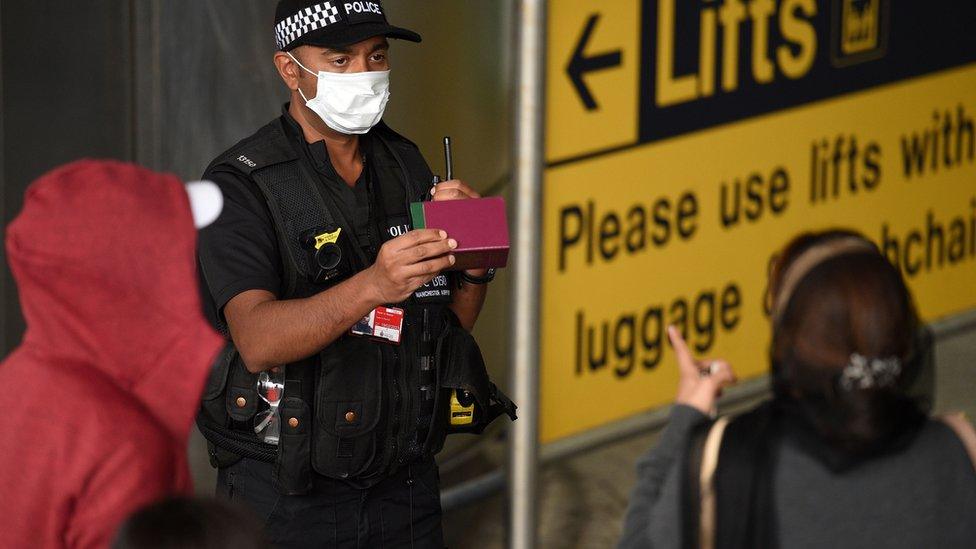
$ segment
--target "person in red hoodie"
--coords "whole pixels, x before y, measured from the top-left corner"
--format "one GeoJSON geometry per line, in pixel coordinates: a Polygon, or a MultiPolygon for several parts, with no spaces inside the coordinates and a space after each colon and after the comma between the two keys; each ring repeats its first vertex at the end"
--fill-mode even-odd
{"type": "Polygon", "coordinates": [[[104,547],[110,544],[118,527],[131,512],[164,496],[192,491],[186,455],[189,432],[212,361],[224,343],[203,318],[195,267],[195,216],[200,223],[213,220],[219,213],[220,191],[207,182],[185,186],[176,178],[115,161],[78,161],[45,174],[28,188],[22,213],[7,227],[6,248],[28,328],[21,344],[0,365],[4,419],[0,424],[0,548],[104,547]]]}

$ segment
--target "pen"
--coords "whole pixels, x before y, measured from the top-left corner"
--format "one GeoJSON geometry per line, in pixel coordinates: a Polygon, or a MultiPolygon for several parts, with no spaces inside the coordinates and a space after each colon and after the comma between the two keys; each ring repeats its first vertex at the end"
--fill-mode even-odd
{"type": "Polygon", "coordinates": [[[454,179],[453,172],[453,164],[451,143],[451,139],[449,136],[445,136],[443,141],[444,143],[444,148],[446,168],[446,180],[450,181],[454,179]]]}

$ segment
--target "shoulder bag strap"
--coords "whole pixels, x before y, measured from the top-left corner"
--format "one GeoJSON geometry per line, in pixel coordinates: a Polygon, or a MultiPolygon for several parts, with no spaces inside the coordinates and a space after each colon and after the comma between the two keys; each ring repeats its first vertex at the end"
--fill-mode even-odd
{"type": "Polygon", "coordinates": [[[723,435],[730,419],[726,416],[717,420],[710,429],[704,444],[699,481],[700,485],[700,501],[699,540],[701,549],[714,549],[715,545],[716,525],[716,504],[715,477],[723,435]]]}

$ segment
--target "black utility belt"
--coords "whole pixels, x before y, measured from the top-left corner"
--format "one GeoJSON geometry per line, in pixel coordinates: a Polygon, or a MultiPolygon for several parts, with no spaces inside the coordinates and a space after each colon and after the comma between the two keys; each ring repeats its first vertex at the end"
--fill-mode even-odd
{"type": "MultiPolygon", "coordinates": [[[[399,463],[439,453],[447,434],[458,432],[479,433],[502,412],[515,419],[515,406],[489,381],[480,350],[471,335],[457,324],[455,316],[443,307],[427,313],[441,312],[430,342],[426,344],[415,336],[404,340],[398,348],[369,338],[344,336],[310,361],[285,367],[288,381],[278,409],[281,430],[277,447],[261,444],[253,432],[255,420],[267,407],[260,399],[256,389],[257,374],[248,372],[237,356],[217,369],[208,388],[201,417],[201,429],[211,443],[237,455],[256,458],[254,448],[270,450],[276,464],[275,482],[282,494],[301,494],[309,491],[314,473],[335,479],[361,479],[392,473],[399,463]],[[300,385],[313,390],[294,390],[298,378],[300,385]],[[240,445],[242,439],[254,442],[240,445]]],[[[422,307],[408,309],[422,315],[422,307]]]]}

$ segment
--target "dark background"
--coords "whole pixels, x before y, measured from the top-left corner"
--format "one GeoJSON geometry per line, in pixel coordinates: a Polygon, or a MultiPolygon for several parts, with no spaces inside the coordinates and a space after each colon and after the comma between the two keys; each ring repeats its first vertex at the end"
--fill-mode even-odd
{"type": "MultiPolygon", "coordinates": [[[[97,2],[38,1],[4,1],[0,6],[0,73],[2,77],[2,207],[4,226],[19,212],[25,187],[35,178],[58,165],[83,157],[113,158],[134,161],[192,179],[223,144],[229,144],[274,114],[283,95],[271,79],[272,72],[246,67],[258,59],[270,59],[272,49],[266,33],[253,32],[257,21],[267,22],[273,15],[273,2],[241,2],[104,0],[97,2]],[[221,15],[218,4],[235,7],[221,15]]],[[[4,260],[2,327],[2,349],[7,352],[17,344],[23,329],[15,289],[4,260]]]]}
{"type": "MultiPolygon", "coordinates": [[[[193,181],[216,155],[278,115],[287,93],[272,65],[274,0],[101,0],[97,2],[73,2],[65,0],[0,0],[0,213],[5,227],[20,209],[25,188],[34,178],[59,165],[85,156],[129,160],[193,181]]],[[[458,2],[451,0],[387,0],[384,4],[393,23],[417,30],[424,36],[423,44],[394,43],[391,56],[394,68],[387,122],[420,144],[435,171],[442,171],[441,136],[453,135],[458,173],[480,191],[503,188],[509,170],[509,113],[510,1],[458,2]]],[[[0,352],[4,355],[19,343],[23,328],[15,290],[5,259],[0,284],[0,352]]],[[[505,282],[503,278],[486,313],[487,321],[478,327],[486,349],[504,349],[505,282]]],[[[504,355],[496,352],[495,367],[503,367],[504,355]]]]}

